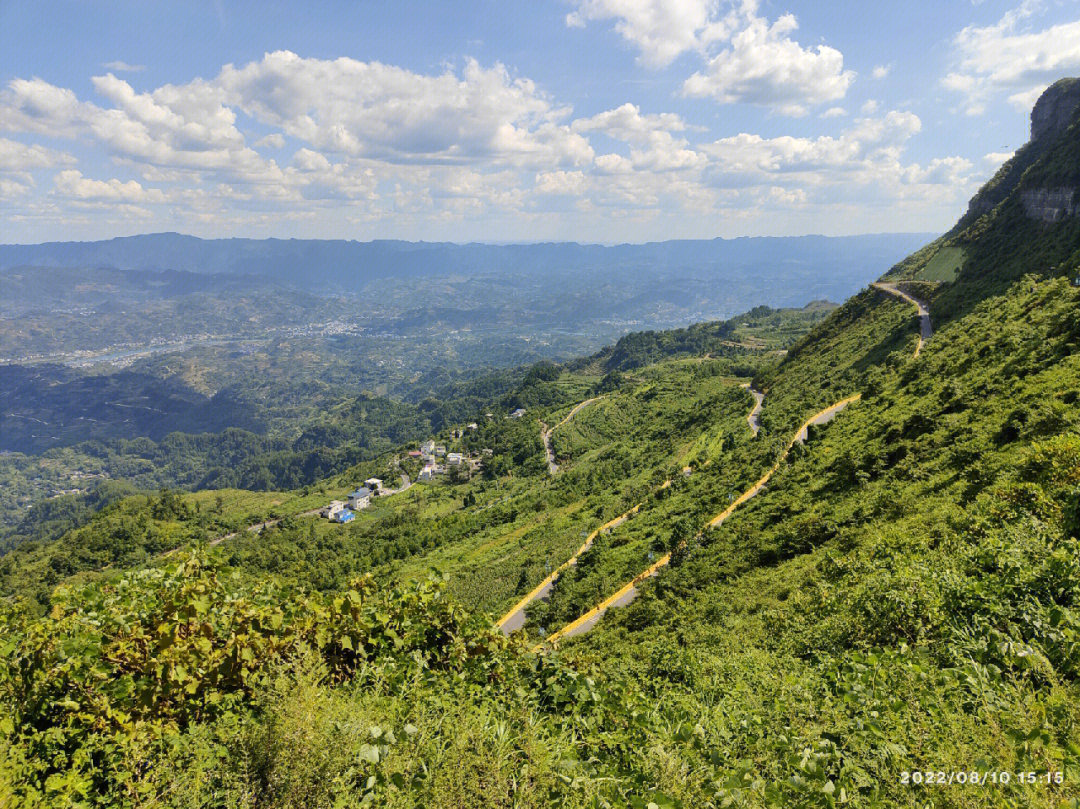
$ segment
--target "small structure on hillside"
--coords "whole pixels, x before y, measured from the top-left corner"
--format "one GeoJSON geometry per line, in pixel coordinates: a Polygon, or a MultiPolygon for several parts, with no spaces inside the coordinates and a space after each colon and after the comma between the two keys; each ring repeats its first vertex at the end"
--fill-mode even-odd
{"type": "Polygon", "coordinates": [[[466,425],[466,429],[470,431],[474,431],[478,430],[478,425],[476,422],[472,422],[466,425]]]}
{"type": "Polygon", "coordinates": [[[439,468],[433,464],[428,464],[423,468],[419,474],[419,480],[424,481],[431,481],[435,475],[439,474],[439,468]]]}
{"type": "Polygon", "coordinates": [[[443,457],[446,453],[446,447],[443,445],[436,445],[434,448],[434,455],[438,457],[443,457]]]}
{"type": "Polygon", "coordinates": [[[354,510],[361,510],[369,506],[373,492],[366,487],[362,487],[352,492],[348,496],[348,503],[350,508],[354,510]]]}
{"type": "Polygon", "coordinates": [[[412,450],[408,452],[408,456],[412,458],[418,458],[422,457],[423,453],[419,450],[412,450]]]}
{"type": "Polygon", "coordinates": [[[462,453],[456,452],[451,452],[447,454],[446,459],[448,465],[456,466],[461,464],[463,459],[462,453]]]}
{"type": "Polygon", "coordinates": [[[519,419],[527,412],[525,408],[518,408],[510,413],[510,417],[515,419],[519,419]]]}
{"type": "Polygon", "coordinates": [[[347,507],[345,501],[333,500],[321,511],[322,516],[327,518],[333,520],[347,507]]]}
{"type": "Polygon", "coordinates": [[[371,491],[372,495],[378,495],[383,493],[383,481],[380,479],[372,477],[364,481],[364,485],[371,491]]]}
{"type": "Polygon", "coordinates": [[[421,445],[421,453],[425,455],[433,455],[435,450],[435,442],[432,440],[428,440],[421,445]]]}
{"type": "Polygon", "coordinates": [[[331,518],[334,523],[343,524],[350,522],[355,518],[355,514],[349,508],[345,508],[337,513],[335,517],[331,518]]]}

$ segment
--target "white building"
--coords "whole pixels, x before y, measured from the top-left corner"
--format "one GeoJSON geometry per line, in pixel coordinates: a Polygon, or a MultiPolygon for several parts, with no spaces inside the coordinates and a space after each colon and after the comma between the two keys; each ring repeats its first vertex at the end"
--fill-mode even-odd
{"type": "Polygon", "coordinates": [[[424,481],[431,481],[438,472],[438,468],[432,464],[428,464],[419,472],[419,480],[424,481]]]}
{"type": "Polygon", "coordinates": [[[373,495],[377,495],[382,492],[383,484],[383,480],[376,478],[369,478],[364,483],[365,487],[369,489],[373,495]]]}
{"type": "Polygon", "coordinates": [[[348,496],[349,507],[354,510],[359,510],[369,507],[372,495],[372,491],[366,487],[362,487],[352,492],[348,496]]]}
{"type": "Polygon", "coordinates": [[[446,455],[446,447],[443,445],[436,445],[434,448],[434,454],[439,457],[446,455]]]}
{"type": "Polygon", "coordinates": [[[327,518],[332,520],[336,519],[345,508],[347,504],[343,501],[337,500],[333,500],[322,511],[322,515],[327,518]]]}
{"type": "Polygon", "coordinates": [[[433,455],[435,450],[435,442],[432,440],[428,440],[421,445],[421,452],[425,455],[433,455]]]}
{"type": "Polygon", "coordinates": [[[511,413],[509,417],[516,419],[520,419],[526,412],[526,408],[518,408],[511,413]]]}
{"type": "Polygon", "coordinates": [[[462,453],[455,452],[451,452],[447,454],[446,459],[448,465],[459,465],[462,463],[463,457],[462,453]]]}

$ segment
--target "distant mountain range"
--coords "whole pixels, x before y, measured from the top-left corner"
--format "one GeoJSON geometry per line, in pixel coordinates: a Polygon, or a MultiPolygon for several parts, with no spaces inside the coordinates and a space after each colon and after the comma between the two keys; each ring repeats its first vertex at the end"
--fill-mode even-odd
{"type": "MultiPolygon", "coordinates": [[[[496,245],[387,241],[204,239],[173,233],[159,233],[92,242],[55,242],[33,245],[0,245],[0,271],[22,266],[102,268],[125,270],[168,270],[201,273],[259,275],[309,291],[356,292],[372,281],[389,278],[492,275],[541,277],[591,274],[603,282],[626,273],[637,276],[676,275],[682,278],[723,281],[756,274],[764,292],[778,282],[795,295],[788,303],[803,303],[813,298],[842,299],[929,239],[930,234],[877,234],[842,237],[804,236],[671,241],[607,246],[593,244],[553,243],[496,245]]],[[[781,303],[763,295],[752,303],[781,303]]]]}

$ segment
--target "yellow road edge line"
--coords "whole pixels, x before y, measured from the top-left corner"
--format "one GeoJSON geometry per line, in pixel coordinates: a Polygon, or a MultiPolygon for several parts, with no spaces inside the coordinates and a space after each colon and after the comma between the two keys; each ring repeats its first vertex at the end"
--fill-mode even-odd
{"type": "MultiPolygon", "coordinates": [[[[721,524],[739,506],[754,496],[779,468],[803,432],[818,418],[834,410],[838,410],[861,398],[861,393],[845,398],[819,411],[808,418],[798,429],[777,462],[758,481],[745,491],[730,505],[708,523],[707,528],[713,528],[721,524]]],[[[670,554],[667,554],[602,602],[546,638],[534,647],[532,651],[537,652],[546,644],[555,644],[561,638],[607,609],[642,581],[652,576],[670,562],[670,554]]]]}

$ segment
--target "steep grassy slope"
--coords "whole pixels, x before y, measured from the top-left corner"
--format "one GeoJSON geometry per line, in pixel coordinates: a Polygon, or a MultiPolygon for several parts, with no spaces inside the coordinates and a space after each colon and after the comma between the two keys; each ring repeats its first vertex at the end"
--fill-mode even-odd
{"type": "MultiPolygon", "coordinates": [[[[216,545],[209,559],[149,555],[221,523],[185,497],[122,502],[56,546],[79,553],[104,531],[116,563],[151,566],[120,575],[79,573],[88,581],[54,592],[46,616],[4,605],[0,619],[0,795],[29,806],[754,807],[1077,807],[1080,803],[1080,300],[1080,218],[1049,222],[1029,217],[1021,196],[1036,170],[1056,171],[1080,137],[1076,125],[1043,144],[1019,172],[1001,174],[992,204],[903,266],[917,271],[943,247],[962,247],[966,261],[954,282],[907,281],[913,292],[933,299],[935,334],[917,357],[913,308],[873,288],[850,299],[772,365],[751,349],[722,359],[687,356],[721,335],[701,329],[628,339],[622,352],[587,358],[568,371],[540,365],[509,398],[529,409],[524,419],[494,418],[476,433],[494,449],[486,477],[411,490],[373,508],[345,530],[297,517],[216,545]],[[666,552],[672,563],[639,587],[640,597],[554,651],[530,652],[544,636],[590,607],[666,552]],[[524,631],[504,639],[491,621],[577,548],[586,533],[623,512],[629,519],[603,533],[555,583],[549,599],[529,605],[524,631]],[[792,433],[812,412],[860,393],[830,424],[811,428],[805,444],[791,444],[792,433]],[[599,397],[552,434],[561,469],[548,472],[538,424],[557,425],[585,398],[599,397]],[[767,394],[757,437],[744,420],[752,398],[738,383],[745,370],[767,394]],[[713,530],[708,522],[776,464],[766,487],[713,530]],[[447,581],[416,584],[434,566],[447,581]]],[[[48,546],[11,565],[6,582],[63,562],[48,546]]],[[[321,497],[369,470],[325,481],[321,497]]]]}

